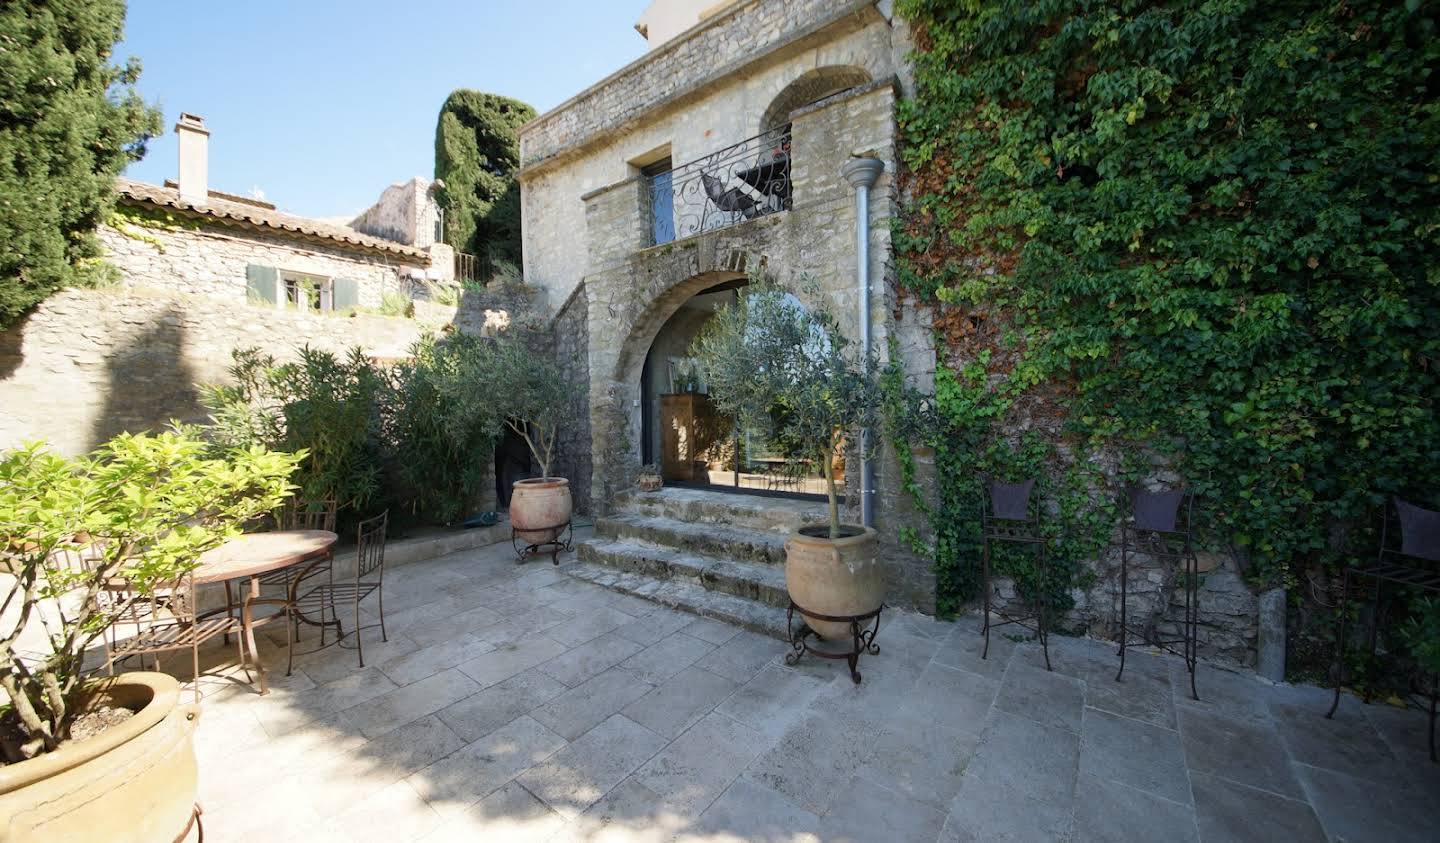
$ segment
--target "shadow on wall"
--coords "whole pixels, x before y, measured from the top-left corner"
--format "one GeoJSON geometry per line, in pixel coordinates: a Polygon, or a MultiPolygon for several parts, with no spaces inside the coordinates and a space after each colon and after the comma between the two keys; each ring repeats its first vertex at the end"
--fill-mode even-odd
{"type": "Polygon", "coordinates": [[[23,351],[23,340],[26,328],[32,314],[27,314],[0,333],[0,381],[9,380],[20,367],[24,360],[23,351]]]}
{"type": "Polygon", "coordinates": [[[205,419],[194,374],[185,359],[186,334],[182,314],[172,306],[158,313],[133,336],[122,342],[107,356],[105,364],[105,402],[92,424],[90,449],[123,432],[155,431],[166,427],[172,419],[193,422],[205,419]]]}

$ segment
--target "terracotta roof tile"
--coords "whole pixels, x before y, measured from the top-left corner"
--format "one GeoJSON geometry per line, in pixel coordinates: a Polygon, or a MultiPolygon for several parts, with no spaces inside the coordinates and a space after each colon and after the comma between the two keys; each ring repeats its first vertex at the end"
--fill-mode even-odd
{"type": "Polygon", "coordinates": [[[149,204],[211,218],[221,222],[240,223],[273,230],[277,233],[335,241],[366,250],[377,250],[428,264],[429,254],[424,250],[358,232],[346,227],[288,214],[253,203],[229,200],[211,190],[206,202],[198,203],[180,197],[178,190],[119,177],[116,188],[122,197],[134,202],[149,204]]]}

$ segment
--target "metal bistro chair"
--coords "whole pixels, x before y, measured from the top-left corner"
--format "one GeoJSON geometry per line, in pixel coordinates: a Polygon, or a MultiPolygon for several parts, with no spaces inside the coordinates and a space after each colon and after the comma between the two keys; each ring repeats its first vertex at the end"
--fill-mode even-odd
{"type": "Polygon", "coordinates": [[[122,621],[135,626],[136,633],[128,638],[105,641],[106,657],[104,668],[113,675],[115,664],[135,656],[140,656],[144,668],[144,655],[154,656],[156,670],[160,667],[159,654],[190,649],[192,658],[192,683],[196,702],[200,702],[199,675],[199,647],[215,636],[236,633],[240,664],[250,679],[241,622],[233,617],[214,615],[199,618],[196,608],[193,575],[187,574],[148,595],[140,595],[125,579],[116,579],[106,586],[104,598],[120,606],[122,621]]]}
{"type": "Polygon", "coordinates": [[[1134,487],[1126,492],[1132,513],[1121,525],[1121,554],[1119,651],[1120,667],[1115,680],[1121,681],[1125,666],[1125,657],[1129,639],[1132,635],[1184,659],[1190,678],[1192,698],[1199,699],[1195,681],[1195,674],[1198,657],[1197,637],[1198,625],[1198,564],[1193,539],[1195,494],[1182,490],[1152,492],[1134,487]],[[1140,553],[1158,560],[1180,563],[1185,614],[1179,638],[1164,639],[1151,627],[1136,629],[1130,626],[1127,619],[1128,573],[1130,556],[1140,553]],[[1177,643],[1183,647],[1178,653],[1174,648],[1177,643]]]}
{"type": "Polygon", "coordinates": [[[985,500],[981,511],[982,533],[982,562],[984,619],[982,633],[985,639],[982,659],[988,658],[991,628],[1014,624],[1035,633],[1040,641],[1048,670],[1052,670],[1048,650],[1049,599],[1043,583],[1036,583],[1041,593],[1029,614],[1011,615],[997,611],[999,623],[992,623],[992,544],[997,542],[1033,546],[1038,573],[1043,573],[1046,565],[1046,542],[1041,527],[1041,510],[1038,502],[1032,500],[1032,492],[1036,481],[1032,478],[1019,483],[1005,483],[988,479],[983,482],[985,500]]]}
{"type": "MultiPolygon", "coordinates": [[[[1379,613],[1383,586],[1388,583],[1440,594],[1440,533],[1440,512],[1423,509],[1393,495],[1383,517],[1380,547],[1375,562],[1368,565],[1345,568],[1336,642],[1334,697],[1325,718],[1332,718],[1339,704],[1344,675],[1343,671],[1347,616],[1352,579],[1374,579],[1374,594],[1368,634],[1368,647],[1372,658],[1376,650],[1379,613]],[[1397,532],[1400,540],[1398,548],[1393,544],[1397,532]]],[[[1433,686],[1430,694],[1428,742],[1431,761],[1436,762],[1435,726],[1437,711],[1437,695],[1433,686]]]]}
{"type": "MultiPolygon", "coordinates": [[[[334,497],[316,500],[292,500],[289,505],[274,514],[275,522],[279,530],[320,530],[336,532],[338,505],[334,497]]],[[[278,588],[288,595],[292,590],[292,578],[303,575],[306,580],[322,573],[333,582],[332,572],[333,556],[328,551],[322,561],[299,568],[285,568],[267,573],[260,577],[260,588],[278,588]]],[[[224,586],[228,613],[238,606],[232,588],[239,587],[241,595],[248,587],[248,580],[225,581],[224,586]]],[[[293,618],[291,634],[294,641],[299,641],[300,616],[293,618]]]]}
{"type": "MultiPolygon", "coordinates": [[[[332,573],[330,581],[316,585],[297,597],[299,582],[292,585],[292,603],[299,614],[319,614],[319,622],[310,621],[321,627],[321,646],[325,645],[325,626],[334,625],[338,636],[336,644],[344,635],[343,626],[338,616],[337,604],[352,603],[354,609],[356,644],[360,667],[364,668],[360,616],[360,603],[373,593],[377,595],[379,622],[383,641],[388,641],[384,623],[382,590],[385,546],[388,521],[388,511],[361,522],[357,529],[356,570],[353,579],[343,582],[336,582],[332,573]]],[[[292,665],[287,666],[287,676],[293,664],[292,658],[292,665]]]]}

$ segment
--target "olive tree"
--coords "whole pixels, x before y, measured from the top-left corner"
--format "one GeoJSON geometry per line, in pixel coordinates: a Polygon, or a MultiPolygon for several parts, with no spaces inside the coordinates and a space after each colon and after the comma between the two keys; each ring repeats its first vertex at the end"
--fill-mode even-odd
{"type": "Polygon", "coordinates": [[[771,281],[756,278],[735,302],[718,310],[691,347],[716,409],[745,426],[763,431],[770,439],[820,464],[826,481],[831,539],[841,537],[834,459],[837,453],[861,430],[873,426],[880,395],[874,362],[862,356],[853,342],[840,331],[836,317],[824,306],[805,307],[793,294],[771,281]]]}

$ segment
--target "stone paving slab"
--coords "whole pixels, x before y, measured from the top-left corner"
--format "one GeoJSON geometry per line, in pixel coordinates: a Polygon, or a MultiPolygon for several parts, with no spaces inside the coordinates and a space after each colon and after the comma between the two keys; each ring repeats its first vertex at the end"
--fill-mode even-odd
{"type": "MultiPolygon", "coordinates": [[[[287,678],[283,630],[259,642],[275,691],[261,699],[234,664],[234,648],[208,647],[197,749],[208,840],[395,841],[585,841],[589,843],[811,843],[837,841],[1386,841],[1433,840],[1440,771],[1425,755],[1423,714],[1345,698],[1334,721],[1323,718],[1330,699],[1326,689],[1281,685],[1201,666],[1198,702],[1177,660],[1132,648],[1121,683],[1113,644],[1052,636],[1050,672],[1037,644],[993,634],[987,658],[976,618],[951,623],[887,611],[879,655],[862,658],[863,684],[853,685],[841,664],[808,658],[787,666],[783,641],[596,587],[544,565],[517,566],[504,545],[409,565],[386,585],[388,643],[366,629],[366,669],[347,647],[310,652],[319,639],[308,631],[287,678]]],[[[361,622],[379,621],[368,604],[361,622]]]]}

